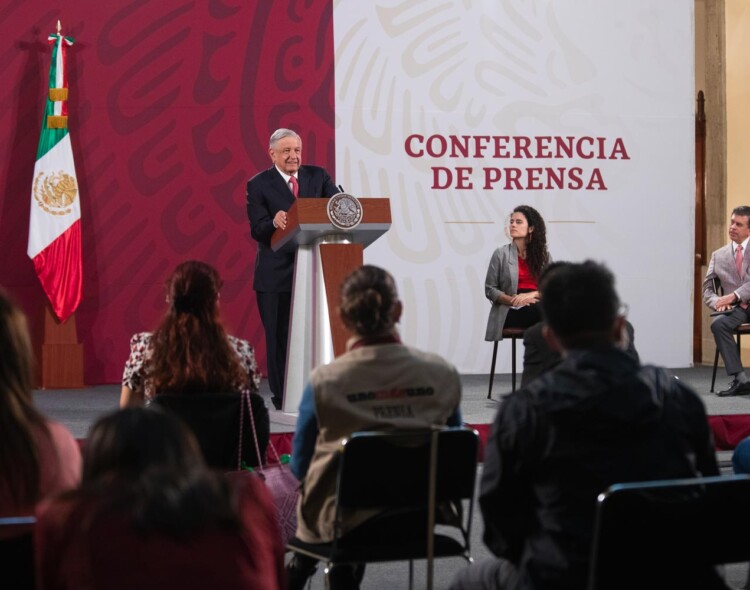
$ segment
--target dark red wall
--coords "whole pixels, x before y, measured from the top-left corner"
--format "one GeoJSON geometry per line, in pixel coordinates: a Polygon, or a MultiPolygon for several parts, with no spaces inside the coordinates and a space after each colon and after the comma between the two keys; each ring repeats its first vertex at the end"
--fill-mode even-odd
{"type": "Polygon", "coordinates": [[[46,38],[60,18],[64,34],[76,38],[69,52],[69,121],[82,203],[84,299],[76,314],[79,338],[85,344],[86,384],[120,381],[131,333],[154,328],[165,308],[163,282],[177,263],[193,257],[215,265],[225,281],[220,304],[229,331],[252,342],[264,367],[265,349],[251,281],[256,250],[245,213],[245,182],[251,175],[270,165],[266,146],[271,131],[282,126],[297,129],[303,137],[303,159],[335,171],[332,0],[286,0],[175,2],[65,0],[64,10],[50,8],[40,1],[0,3],[0,283],[20,301],[29,316],[35,339],[39,340],[44,297],[26,252],[31,185],[50,56],[46,38]]]}

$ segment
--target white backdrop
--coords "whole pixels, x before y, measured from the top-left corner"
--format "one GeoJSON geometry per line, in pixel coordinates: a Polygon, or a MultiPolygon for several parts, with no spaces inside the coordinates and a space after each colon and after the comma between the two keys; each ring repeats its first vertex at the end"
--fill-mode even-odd
{"type": "MultiPolygon", "coordinates": [[[[515,205],[528,204],[538,209],[547,222],[549,248],[554,260],[603,260],[616,273],[618,292],[629,307],[642,360],[680,368],[691,363],[694,161],[693,0],[592,0],[372,1],[341,0],[334,5],[337,179],[354,196],[390,196],[394,223],[388,234],[365,251],[365,261],[383,266],[395,275],[405,307],[401,330],[405,342],[446,356],[464,373],[488,373],[492,346],[483,340],[490,303],[484,297],[484,276],[493,249],[507,241],[504,222],[515,205]],[[488,149],[471,149],[466,157],[440,148],[452,136],[489,136],[477,141],[488,149]],[[554,148],[555,137],[579,146],[571,156],[554,148]],[[544,170],[549,167],[562,177],[562,186],[544,170]],[[407,139],[418,134],[430,140],[407,139]]],[[[498,356],[498,371],[510,371],[510,343],[505,343],[498,356]]]]}

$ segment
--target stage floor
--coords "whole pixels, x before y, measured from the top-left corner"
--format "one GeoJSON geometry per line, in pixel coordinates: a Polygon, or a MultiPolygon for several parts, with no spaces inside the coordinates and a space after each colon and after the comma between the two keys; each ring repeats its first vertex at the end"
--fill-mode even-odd
{"type": "MultiPolygon", "coordinates": [[[[100,385],[78,390],[35,390],[35,401],[44,413],[66,425],[77,438],[85,438],[91,424],[101,415],[118,407],[120,385],[100,385]]],[[[511,374],[499,374],[495,377],[492,399],[487,399],[489,375],[462,375],[463,393],[461,408],[464,422],[475,425],[491,423],[504,395],[511,391],[511,374]]],[[[732,422],[745,420],[750,424],[750,396],[727,398],[721,398],[710,392],[711,366],[698,366],[693,368],[669,370],[670,374],[690,385],[703,399],[708,415],[730,417],[732,422]]],[[[294,431],[295,415],[271,411],[272,432],[281,433],[294,431]]],[[[728,379],[721,368],[716,383],[716,390],[726,388],[728,379]]],[[[261,387],[261,394],[265,396],[270,407],[270,395],[265,379],[261,387]]]]}

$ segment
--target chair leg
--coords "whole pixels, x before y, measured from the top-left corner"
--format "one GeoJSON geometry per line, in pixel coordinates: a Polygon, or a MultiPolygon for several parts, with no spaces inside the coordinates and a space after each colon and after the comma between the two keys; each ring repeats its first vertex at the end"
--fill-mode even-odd
{"type": "Polygon", "coordinates": [[[414,570],[413,565],[413,561],[409,559],[409,590],[413,590],[413,574],[414,570]]]}
{"type": "Polygon", "coordinates": [[[495,372],[496,361],[498,346],[498,341],[495,341],[494,343],[492,359],[490,377],[489,384],[489,388],[487,396],[487,399],[492,399],[492,390],[495,372]]]}
{"type": "Polygon", "coordinates": [[[712,378],[710,392],[713,393],[714,391],[716,377],[718,364],[719,354],[719,350],[717,346],[715,353],[715,357],[713,367],[712,378]]]}
{"type": "Polygon", "coordinates": [[[513,337],[512,340],[512,392],[514,392],[516,388],[516,344],[517,338],[513,337]]]}

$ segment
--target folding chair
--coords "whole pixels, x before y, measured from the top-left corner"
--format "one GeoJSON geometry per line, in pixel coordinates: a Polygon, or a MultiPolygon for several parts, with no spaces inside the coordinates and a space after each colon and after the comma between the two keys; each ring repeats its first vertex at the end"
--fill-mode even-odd
{"type": "MultiPolygon", "coordinates": [[[[750,334],[750,323],[742,323],[734,331],[734,335],[736,339],[738,352],[741,354],[741,336],[750,334]]],[[[719,350],[717,346],[715,352],[715,356],[713,366],[712,377],[710,391],[712,394],[714,391],[719,358],[719,350]]]]}
{"type": "Polygon", "coordinates": [[[16,590],[34,590],[35,584],[33,528],[37,520],[34,516],[0,517],[0,586],[4,588],[12,588],[16,590]]]}
{"type": "Polygon", "coordinates": [[[742,475],[618,484],[599,495],[597,504],[588,583],[588,590],[610,590],[672,588],[694,588],[704,590],[727,587],[716,570],[716,565],[750,561],[750,512],[747,507],[750,496],[750,476],[742,475]]]}
{"type": "Polygon", "coordinates": [[[409,588],[413,586],[413,560],[427,559],[427,588],[432,589],[433,558],[460,556],[470,562],[470,537],[478,448],[478,432],[467,428],[446,428],[442,429],[413,431],[357,432],[341,443],[337,481],[335,539],[329,544],[307,544],[294,537],[286,548],[326,563],[325,574],[327,578],[333,566],[341,564],[363,564],[376,562],[409,561],[409,588]],[[379,509],[379,514],[345,534],[340,531],[344,512],[379,509]],[[442,516],[449,505],[454,509],[453,518],[446,519],[442,516]]]}
{"type": "MultiPolygon", "coordinates": [[[[742,335],[750,334],[750,323],[742,323],[734,331],[734,335],[736,339],[738,353],[741,355],[741,339],[742,335]]],[[[718,347],[716,347],[712,373],[712,377],[710,391],[712,393],[714,392],[719,358],[720,355],[718,347]]],[[[724,292],[720,282],[717,278],[713,279],[715,292],[722,296],[724,292]]]]}
{"type": "MultiPolygon", "coordinates": [[[[516,364],[517,359],[516,344],[518,339],[524,339],[525,328],[506,328],[502,330],[502,339],[510,339],[512,347],[512,393],[516,388],[516,377],[517,373],[516,364]]],[[[486,399],[492,399],[492,391],[495,374],[496,360],[499,341],[494,341],[488,393],[486,399]]]]}

